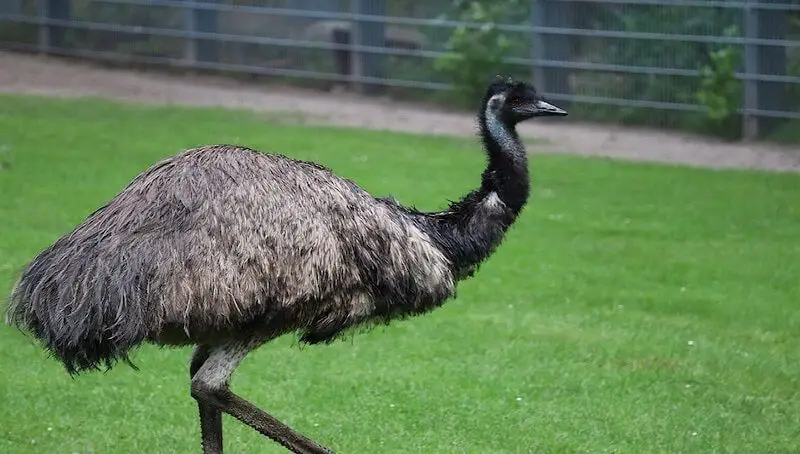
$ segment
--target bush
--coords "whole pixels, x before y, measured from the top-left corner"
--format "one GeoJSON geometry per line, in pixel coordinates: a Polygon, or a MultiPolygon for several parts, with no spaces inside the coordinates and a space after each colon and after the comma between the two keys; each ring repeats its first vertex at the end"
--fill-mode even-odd
{"type": "MultiPolygon", "coordinates": [[[[741,118],[736,111],[741,107],[742,85],[735,75],[736,69],[740,63],[740,50],[732,45],[723,45],[709,53],[709,63],[702,67],[700,79],[701,85],[696,94],[696,98],[707,110],[705,117],[706,128],[710,132],[725,138],[739,138],[741,134],[741,118]]],[[[734,25],[725,30],[725,36],[738,36],[738,30],[734,25]]]]}
{"type": "Polygon", "coordinates": [[[529,69],[504,62],[509,57],[524,51],[527,47],[527,40],[514,39],[511,34],[497,29],[499,23],[510,23],[512,17],[527,17],[524,13],[530,2],[519,0],[510,0],[502,2],[490,1],[474,1],[455,0],[454,5],[456,12],[456,21],[482,23],[480,28],[460,26],[455,28],[445,45],[446,54],[434,61],[434,68],[445,76],[454,87],[454,91],[451,96],[455,102],[463,106],[473,106],[474,100],[482,98],[487,82],[495,75],[500,74],[525,78],[529,73],[529,69]]]}
{"type": "MultiPolygon", "coordinates": [[[[594,95],[597,85],[604,92],[599,96],[682,104],[698,104],[711,109],[709,114],[641,107],[591,106],[575,112],[587,119],[682,129],[728,137],[738,137],[741,127],[735,110],[741,97],[741,85],[735,80],[734,73],[738,69],[740,49],[736,46],[719,47],[709,43],[663,40],[619,38],[591,39],[593,44],[586,49],[589,61],[616,65],[694,70],[704,68],[701,77],[677,75],[635,74],[622,74],[611,77],[593,73],[579,77],[574,92],[594,95]]],[[[679,6],[628,5],[624,6],[606,6],[603,13],[586,19],[587,27],[604,30],[710,36],[732,36],[738,33],[741,14],[737,9],[679,6]]]]}

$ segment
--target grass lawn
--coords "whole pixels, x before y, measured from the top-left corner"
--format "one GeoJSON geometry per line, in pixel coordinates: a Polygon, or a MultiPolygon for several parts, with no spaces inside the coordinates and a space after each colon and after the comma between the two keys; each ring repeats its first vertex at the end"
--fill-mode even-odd
{"type": "MultiPolygon", "coordinates": [[[[340,453],[674,453],[787,453],[800,451],[800,175],[714,171],[563,156],[532,156],[533,198],[505,243],[473,279],[460,286],[458,298],[429,315],[384,327],[331,346],[299,348],[292,338],[281,338],[249,356],[233,379],[233,390],[340,453]]],[[[146,166],[186,147],[219,142],[237,143],[324,163],[379,195],[390,194],[424,209],[439,209],[477,183],[484,162],[476,141],[280,124],[273,118],[245,112],[140,107],[93,100],[57,100],[0,95],[0,184],[0,294],[8,294],[16,272],[33,256],[115,194],[146,166]]],[[[187,365],[190,352],[145,346],[134,357],[139,373],[124,366],[72,379],[23,334],[0,325],[0,453],[200,453],[196,406],[189,394],[187,365]]],[[[226,415],[225,444],[232,453],[278,453],[284,451],[226,415]]]]}

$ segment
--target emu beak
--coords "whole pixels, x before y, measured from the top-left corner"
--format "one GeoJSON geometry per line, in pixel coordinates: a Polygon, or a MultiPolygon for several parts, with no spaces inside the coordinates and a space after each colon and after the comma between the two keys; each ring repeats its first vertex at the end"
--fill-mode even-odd
{"type": "Polygon", "coordinates": [[[549,103],[542,100],[537,100],[534,104],[536,111],[536,116],[565,116],[569,114],[566,111],[555,106],[549,103]]]}

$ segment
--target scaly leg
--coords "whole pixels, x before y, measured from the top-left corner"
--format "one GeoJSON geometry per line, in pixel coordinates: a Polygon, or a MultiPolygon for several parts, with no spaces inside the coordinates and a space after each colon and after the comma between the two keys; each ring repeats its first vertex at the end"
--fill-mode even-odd
{"type": "Polygon", "coordinates": [[[191,393],[200,405],[211,405],[222,411],[231,415],[247,425],[280,444],[295,454],[333,454],[329,450],[297,432],[247,401],[236,395],[229,390],[229,382],[233,373],[245,356],[259,344],[250,343],[234,343],[221,346],[210,347],[208,356],[192,379],[191,393]]]}
{"type": "MultiPolygon", "coordinates": [[[[204,454],[222,454],[223,450],[222,415],[220,410],[214,406],[198,400],[203,451],[204,454]]],[[[211,350],[207,345],[198,345],[194,350],[190,364],[190,377],[193,378],[208,358],[211,350]]]]}

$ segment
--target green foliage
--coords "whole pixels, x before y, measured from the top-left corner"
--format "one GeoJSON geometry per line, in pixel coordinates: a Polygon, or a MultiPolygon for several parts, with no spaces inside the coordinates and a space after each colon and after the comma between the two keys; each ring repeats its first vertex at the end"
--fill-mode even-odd
{"type": "Polygon", "coordinates": [[[697,94],[697,99],[708,108],[707,114],[710,120],[716,123],[722,122],[735,113],[736,100],[733,96],[738,94],[739,89],[732,64],[736,51],[730,47],[711,52],[710,56],[711,62],[701,69],[701,88],[697,94]]]}
{"type": "MultiPolygon", "coordinates": [[[[27,44],[36,44],[38,41],[38,26],[34,24],[13,23],[9,21],[0,22],[0,46],[3,42],[27,44]]],[[[16,5],[20,9],[10,9],[6,12],[17,14],[35,16],[37,6],[34,0],[25,0],[16,5]]],[[[4,7],[0,7],[1,12],[4,7]]],[[[0,0],[1,2],[6,0],[0,0]]]]}
{"type": "MultiPolygon", "coordinates": [[[[697,100],[707,108],[706,116],[710,129],[720,135],[724,135],[738,129],[732,122],[738,123],[739,117],[737,110],[741,104],[742,86],[740,82],[736,77],[736,70],[740,62],[740,52],[738,48],[730,45],[723,45],[709,53],[709,62],[701,68],[701,78],[700,88],[696,94],[697,100]]],[[[738,36],[738,27],[732,26],[725,30],[724,37],[738,36]]]]}
{"type": "Polygon", "coordinates": [[[456,0],[452,3],[458,13],[456,19],[464,22],[481,23],[480,28],[461,26],[455,28],[445,45],[447,53],[434,62],[434,68],[445,75],[448,81],[453,84],[455,89],[454,98],[471,104],[483,95],[487,81],[496,74],[512,74],[515,70],[512,66],[502,61],[511,55],[517,44],[509,34],[497,29],[498,23],[507,23],[512,14],[517,17],[525,6],[521,0],[510,0],[501,2],[466,0],[456,0]]]}
{"type": "MultiPolygon", "coordinates": [[[[636,67],[648,67],[693,70],[701,69],[703,73],[700,77],[649,74],[621,74],[617,80],[603,79],[597,80],[587,76],[580,78],[576,91],[594,95],[598,85],[602,88],[604,96],[625,99],[687,104],[701,104],[713,110],[708,117],[686,112],[647,108],[626,108],[598,106],[586,115],[591,119],[633,124],[678,128],[728,137],[737,137],[740,132],[740,122],[734,120],[737,101],[741,96],[741,85],[732,78],[738,66],[740,50],[738,46],[727,45],[721,48],[710,43],[678,40],[626,39],[608,38],[587,45],[586,58],[596,62],[636,67]]],[[[734,9],[679,6],[660,6],[641,5],[622,8],[610,6],[602,8],[602,14],[595,14],[585,19],[586,27],[636,32],[707,36],[734,36],[738,34],[741,15],[734,9]]]]}

